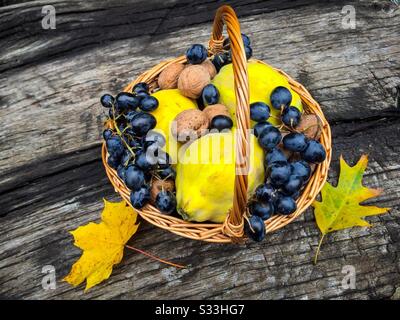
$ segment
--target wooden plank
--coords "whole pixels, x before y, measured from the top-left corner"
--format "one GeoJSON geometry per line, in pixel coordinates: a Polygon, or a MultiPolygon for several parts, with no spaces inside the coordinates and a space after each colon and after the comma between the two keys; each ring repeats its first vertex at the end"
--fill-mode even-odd
{"type": "MultiPolygon", "coordinates": [[[[26,164],[34,159],[90,147],[99,141],[104,113],[98,102],[99,96],[108,91],[115,93],[138,74],[164,59],[180,55],[191,43],[198,42],[206,43],[210,34],[210,21],[192,26],[192,5],[184,2],[174,9],[169,7],[169,2],[159,10],[170,9],[158,29],[149,31],[146,20],[134,19],[139,7],[128,1],[110,11],[108,20],[104,16],[105,6],[113,6],[109,1],[100,2],[98,11],[89,7],[95,3],[79,2],[73,10],[68,2],[57,2],[59,27],[54,31],[40,29],[40,14],[41,2],[3,8],[1,12],[3,33],[0,42],[0,48],[7,51],[1,60],[6,71],[0,75],[0,88],[2,95],[0,114],[3,124],[0,136],[2,154],[0,169],[4,171],[26,164]],[[106,38],[101,42],[105,30],[98,27],[105,21],[117,21],[117,26],[111,28],[116,35],[124,34],[127,38],[106,38]],[[126,28],[128,20],[139,24],[127,29],[146,30],[142,36],[118,29],[119,23],[126,28]],[[11,22],[14,14],[23,17],[20,27],[15,30],[11,22]],[[166,28],[179,12],[181,24],[171,29],[166,28]],[[15,33],[23,40],[12,41],[15,33]],[[128,15],[124,18],[119,15],[122,11],[128,15]],[[76,32],[82,33],[82,37],[76,37],[76,32]]],[[[394,89],[400,84],[399,71],[398,10],[390,14],[384,12],[379,5],[375,8],[367,0],[356,5],[359,28],[355,30],[343,30],[341,26],[340,3],[322,6],[316,1],[297,1],[290,6],[287,1],[280,5],[275,0],[268,6],[257,2],[247,4],[238,3],[238,11],[241,15],[242,29],[253,37],[255,56],[285,70],[303,83],[322,105],[330,121],[355,120],[383,115],[396,116],[394,89]]],[[[203,17],[210,20],[214,11],[199,3],[203,17]]],[[[156,16],[162,13],[144,6],[156,16]]]]}
{"type": "Polygon", "coordinates": [[[285,70],[305,85],[322,105],[333,126],[334,152],[330,181],[335,181],[338,173],[338,158],[341,153],[353,164],[362,153],[370,154],[370,163],[365,181],[368,186],[385,188],[385,194],[371,203],[392,207],[391,214],[370,218],[375,228],[345,230],[329,236],[323,247],[319,264],[315,267],[311,262],[319,236],[312,214],[308,212],[286,228],[269,236],[262,244],[249,243],[243,246],[207,244],[184,239],[144,223],[131,244],[165,258],[189,265],[189,270],[176,270],[129,251],[110,279],[86,294],[60,281],[80,254],[67,231],[98,218],[102,207],[101,198],[118,199],[106,177],[100,161],[100,134],[104,114],[98,103],[99,95],[108,91],[115,93],[129,80],[161,60],[179,55],[193,42],[207,43],[213,12],[220,4],[215,1],[130,1],[126,0],[86,2],[54,1],[57,12],[57,27],[55,31],[40,29],[41,8],[47,1],[21,3],[0,8],[0,117],[3,121],[0,136],[0,298],[102,299],[113,298],[212,298],[321,298],[346,299],[390,298],[399,286],[400,206],[399,116],[395,91],[400,84],[399,37],[399,10],[387,1],[339,1],[323,3],[316,1],[231,1],[241,18],[242,30],[252,37],[255,56],[285,70]],[[340,9],[346,4],[354,4],[357,15],[357,29],[342,30],[340,9]],[[42,266],[54,264],[57,274],[57,290],[46,291],[41,288],[42,266]],[[345,290],[340,286],[344,265],[354,265],[357,273],[356,290],[345,290]]]}
{"type": "MultiPolygon", "coordinates": [[[[101,299],[126,298],[260,298],[264,299],[297,298],[389,298],[399,285],[398,252],[400,248],[399,226],[400,208],[400,166],[397,158],[400,148],[398,137],[400,133],[400,120],[392,121],[384,120],[372,123],[334,126],[335,149],[330,181],[336,181],[338,171],[338,156],[343,153],[347,161],[354,163],[362,153],[370,153],[370,162],[364,182],[370,187],[382,187],[386,192],[372,204],[393,207],[390,214],[367,219],[374,224],[373,228],[356,228],[335,233],[328,237],[323,247],[318,265],[314,267],[311,263],[319,236],[313,217],[310,211],[284,229],[269,235],[262,244],[250,243],[244,246],[210,244],[184,239],[144,223],[130,244],[168,259],[189,265],[189,270],[176,270],[127,250],[123,262],[115,270],[111,278],[85,295],[81,288],[73,289],[66,284],[58,282],[56,290],[45,291],[41,287],[41,267],[50,264],[56,267],[58,281],[67,274],[73,261],[79,257],[79,250],[74,247],[68,231],[93,220],[97,220],[102,207],[101,198],[117,199],[98,161],[92,161],[98,150],[92,149],[82,152],[80,166],[39,178],[26,186],[22,186],[1,197],[0,208],[9,210],[8,215],[2,218],[0,228],[2,239],[0,246],[0,296],[22,298],[96,298],[101,299]],[[344,265],[354,265],[356,272],[356,290],[343,290],[340,285],[343,278],[342,269],[344,265]]],[[[68,156],[77,161],[74,155],[68,156]]],[[[67,156],[63,161],[70,162],[67,156]]]]}

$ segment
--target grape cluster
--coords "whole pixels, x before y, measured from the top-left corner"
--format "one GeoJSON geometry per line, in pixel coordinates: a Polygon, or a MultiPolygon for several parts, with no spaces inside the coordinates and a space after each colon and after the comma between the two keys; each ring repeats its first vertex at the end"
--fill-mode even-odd
{"type": "Polygon", "coordinates": [[[270,95],[271,106],[280,111],[280,119],[283,125],[279,128],[266,121],[270,116],[270,107],[261,101],[250,104],[250,117],[256,123],[253,129],[259,144],[266,152],[265,162],[266,180],[264,184],[258,186],[248,204],[250,216],[247,221],[245,230],[249,237],[256,241],[261,241],[265,235],[264,221],[270,218],[273,214],[289,215],[295,212],[297,208],[296,201],[300,196],[302,188],[306,185],[312,174],[312,166],[326,160],[326,151],[319,141],[307,138],[305,134],[296,130],[296,126],[300,123],[302,114],[298,109],[290,105],[292,101],[292,95],[286,87],[276,87],[270,95]]]}
{"type": "MultiPolygon", "coordinates": [[[[153,130],[157,122],[155,117],[150,113],[158,108],[158,100],[149,94],[149,87],[146,83],[142,82],[135,85],[131,92],[121,92],[114,97],[109,94],[103,95],[100,100],[102,106],[108,109],[108,120],[111,124],[110,128],[103,130],[103,137],[106,142],[108,157],[107,161],[110,167],[116,170],[119,177],[131,191],[130,198],[133,207],[139,209],[144,207],[151,199],[150,183],[152,179],[175,179],[175,170],[171,167],[168,153],[162,150],[166,142],[163,135],[153,130]]],[[[166,214],[172,214],[176,209],[176,201],[174,192],[162,190],[155,196],[155,204],[159,210],[166,214]]]]}

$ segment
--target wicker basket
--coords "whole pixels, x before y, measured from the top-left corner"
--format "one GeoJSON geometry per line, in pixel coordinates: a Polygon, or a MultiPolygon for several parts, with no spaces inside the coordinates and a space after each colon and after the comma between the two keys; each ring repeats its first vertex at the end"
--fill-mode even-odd
{"type": "MultiPolygon", "coordinates": [[[[209,55],[222,51],[223,38],[222,33],[224,24],[226,25],[231,45],[232,59],[234,75],[235,91],[237,104],[236,109],[236,118],[238,134],[238,140],[236,146],[236,163],[247,163],[248,157],[249,129],[250,125],[249,112],[249,88],[246,57],[241,36],[240,26],[234,10],[229,6],[223,6],[218,9],[214,20],[212,36],[209,42],[209,55]]],[[[181,236],[193,239],[219,243],[237,242],[244,239],[244,215],[247,209],[247,187],[248,183],[246,175],[236,175],[235,182],[233,206],[224,223],[196,223],[188,222],[176,217],[166,215],[150,204],[137,211],[141,217],[156,226],[170,231],[181,236]]],[[[276,215],[265,221],[266,232],[272,232],[288,224],[308,208],[318,194],[326,180],[331,157],[331,134],[330,127],[319,105],[305,88],[281,70],[275,69],[287,78],[292,89],[300,95],[306,113],[312,113],[317,115],[322,124],[320,141],[325,147],[327,156],[325,161],[317,166],[313,174],[297,202],[297,211],[288,216],[276,215]]],[[[169,65],[176,62],[186,63],[186,57],[182,56],[175,59],[163,62],[144,73],[128,85],[124,90],[130,92],[136,83],[145,82],[149,84],[151,90],[157,89],[157,79],[161,71],[169,65]]],[[[130,191],[119,178],[116,171],[107,164],[107,151],[104,143],[102,149],[102,159],[107,174],[116,191],[130,204],[130,191]]],[[[252,59],[259,63],[263,62],[252,59]]]]}

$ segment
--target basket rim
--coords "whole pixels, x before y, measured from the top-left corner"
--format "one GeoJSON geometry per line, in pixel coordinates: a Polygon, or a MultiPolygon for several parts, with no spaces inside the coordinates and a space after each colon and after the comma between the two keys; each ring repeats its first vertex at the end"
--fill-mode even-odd
{"type": "MultiPolygon", "coordinates": [[[[331,142],[331,131],[330,126],[323,113],[320,106],[314,99],[305,87],[296,81],[285,72],[272,66],[265,62],[257,59],[250,59],[249,62],[254,62],[263,64],[271,67],[282,75],[287,79],[292,90],[299,94],[302,101],[304,112],[313,113],[317,115],[321,122],[321,142],[324,146],[326,151],[326,159],[321,163],[317,165],[312,175],[307,184],[303,189],[301,195],[296,202],[298,207],[296,211],[290,215],[286,216],[282,215],[274,215],[269,219],[265,221],[266,233],[270,233],[287,225],[303,213],[312,203],[319,193],[326,181],[332,155],[331,142]]],[[[236,242],[237,241],[223,233],[223,223],[202,223],[185,221],[181,218],[170,216],[163,214],[156,208],[149,204],[140,210],[135,209],[141,217],[150,223],[158,227],[184,237],[196,240],[201,240],[209,242],[224,243],[236,242]]],[[[183,63],[187,61],[184,56],[163,61],[141,74],[123,90],[129,92],[136,83],[144,81],[150,84],[150,88],[154,89],[158,74],[166,67],[171,64],[178,62],[183,63]]],[[[102,160],[108,177],[115,189],[127,203],[131,206],[130,199],[130,191],[121,180],[118,176],[116,171],[109,166],[107,162],[107,152],[105,142],[103,142],[102,149],[102,160]]]]}

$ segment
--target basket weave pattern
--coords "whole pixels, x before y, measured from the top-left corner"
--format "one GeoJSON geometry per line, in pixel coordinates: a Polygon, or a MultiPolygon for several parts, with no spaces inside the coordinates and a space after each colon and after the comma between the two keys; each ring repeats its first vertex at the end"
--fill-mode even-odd
{"type": "MultiPolygon", "coordinates": [[[[223,38],[222,33],[224,24],[226,25],[228,34],[230,39],[236,98],[236,118],[237,128],[236,158],[237,168],[241,164],[240,168],[247,167],[248,163],[250,117],[249,116],[249,86],[247,70],[247,62],[241,36],[240,26],[235,13],[230,6],[223,6],[218,9],[214,20],[212,36],[209,43],[209,51],[211,55],[222,51],[223,38]]],[[[247,210],[247,174],[235,175],[235,182],[233,206],[224,223],[220,224],[214,223],[194,223],[185,221],[179,218],[163,214],[155,207],[149,204],[142,209],[137,211],[142,218],[159,227],[170,231],[181,236],[197,240],[220,243],[238,242],[243,238],[244,216],[247,210]]],[[[289,216],[275,215],[265,221],[266,232],[272,232],[288,224],[308,208],[317,196],[326,180],[331,158],[331,134],[330,127],[319,105],[305,88],[280,69],[275,69],[287,79],[291,87],[301,98],[305,113],[314,114],[321,120],[321,136],[320,141],[326,150],[326,157],[325,161],[316,166],[315,170],[297,202],[297,210],[289,216]]],[[[145,82],[149,84],[151,90],[157,89],[157,79],[162,70],[172,63],[186,63],[186,57],[182,56],[162,63],[145,72],[127,86],[124,91],[130,92],[136,83],[145,82]]],[[[107,150],[104,142],[102,149],[102,160],[108,176],[116,191],[123,197],[126,202],[130,204],[130,191],[118,176],[116,171],[107,164],[107,150]]],[[[252,61],[265,64],[264,62],[253,59],[252,61]]]]}

